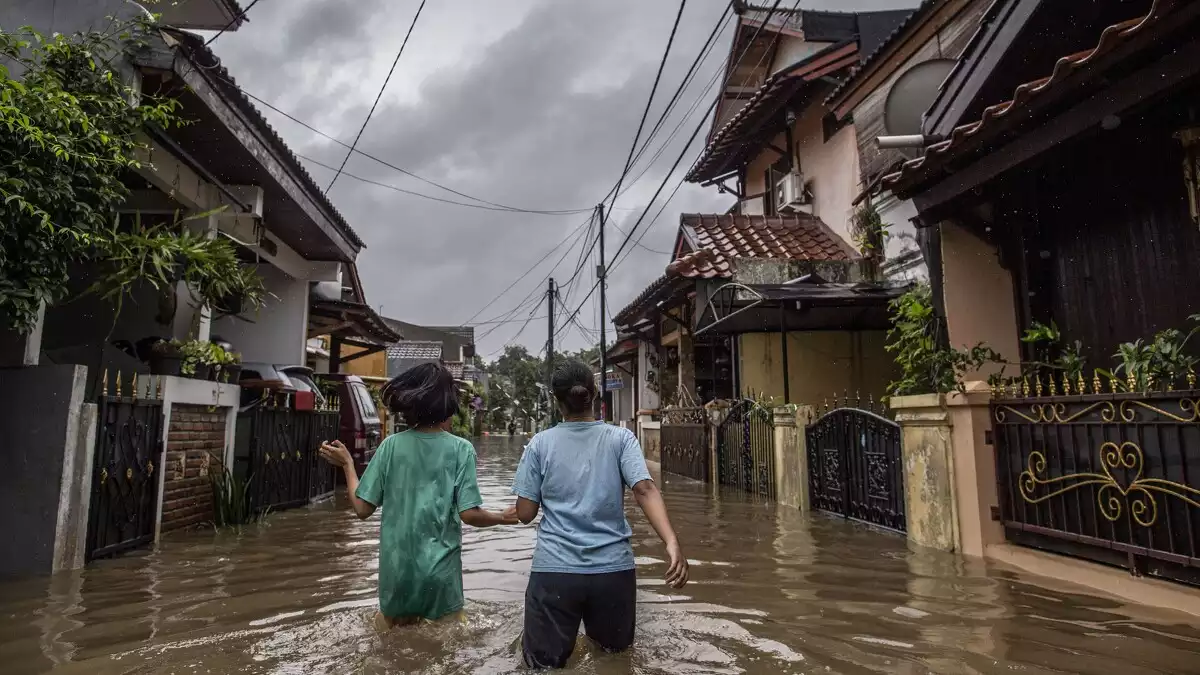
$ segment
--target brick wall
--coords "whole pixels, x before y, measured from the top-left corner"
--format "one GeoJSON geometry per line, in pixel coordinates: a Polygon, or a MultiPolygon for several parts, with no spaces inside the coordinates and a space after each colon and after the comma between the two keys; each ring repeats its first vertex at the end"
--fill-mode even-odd
{"type": "Polygon", "coordinates": [[[172,405],[167,446],[163,503],[162,528],[163,533],[213,521],[214,514],[209,475],[211,471],[221,471],[220,460],[224,455],[227,409],[193,405],[172,405]]]}

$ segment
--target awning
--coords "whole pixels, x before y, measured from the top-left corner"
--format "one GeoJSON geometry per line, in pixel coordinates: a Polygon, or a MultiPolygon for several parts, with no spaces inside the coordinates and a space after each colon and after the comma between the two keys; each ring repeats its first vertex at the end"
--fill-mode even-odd
{"type": "Polygon", "coordinates": [[[718,287],[710,296],[697,322],[696,333],[733,334],[786,331],[791,332],[841,330],[885,330],[891,327],[889,303],[909,290],[912,284],[831,283],[812,275],[784,284],[749,285],[730,283],[718,287]]]}
{"type": "Polygon", "coordinates": [[[327,334],[348,344],[364,340],[376,343],[381,347],[396,342],[403,337],[391,329],[385,321],[367,304],[348,301],[324,300],[314,298],[310,306],[308,329],[309,338],[327,334]]]}

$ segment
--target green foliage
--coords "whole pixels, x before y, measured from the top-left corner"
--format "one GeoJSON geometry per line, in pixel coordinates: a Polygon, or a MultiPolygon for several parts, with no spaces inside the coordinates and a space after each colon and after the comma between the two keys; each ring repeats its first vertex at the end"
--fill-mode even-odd
{"type": "MultiPolygon", "coordinates": [[[[1168,329],[1158,332],[1151,341],[1145,342],[1141,339],[1119,345],[1118,350],[1112,357],[1120,362],[1112,372],[1101,369],[1096,372],[1107,378],[1115,389],[1142,391],[1151,390],[1156,384],[1180,382],[1193,372],[1199,359],[1186,352],[1187,344],[1200,329],[1200,325],[1194,325],[1187,334],[1177,329],[1168,329]]],[[[1194,324],[1200,324],[1200,315],[1191,315],[1187,319],[1194,324]]]]}
{"type": "Polygon", "coordinates": [[[267,511],[255,513],[249,498],[250,480],[235,476],[227,467],[222,472],[209,474],[214,504],[214,525],[219,528],[239,528],[243,525],[260,522],[266,518],[267,511]]]}
{"type": "Polygon", "coordinates": [[[1067,346],[1061,346],[1061,333],[1053,321],[1048,325],[1034,321],[1023,335],[1021,341],[1034,346],[1038,359],[1027,364],[1023,370],[1025,375],[1040,376],[1045,369],[1061,371],[1072,382],[1082,378],[1086,360],[1082,356],[1082,343],[1078,340],[1067,346]]]}
{"type": "Polygon", "coordinates": [[[225,366],[240,363],[240,355],[235,352],[228,351],[219,345],[206,341],[191,340],[187,341],[174,340],[155,345],[156,350],[161,345],[167,345],[162,349],[170,353],[176,353],[182,357],[180,372],[184,375],[190,377],[194,376],[200,366],[225,366]]]}
{"type": "Polygon", "coordinates": [[[895,354],[896,361],[901,369],[901,378],[889,384],[889,394],[896,396],[933,393],[946,393],[963,389],[962,377],[968,372],[976,370],[985,364],[1000,361],[1000,355],[981,343],[965,351],[941,345],[938,338],[938,321],[933,308],[931,291],[927,285],[920,285],[891,303],[893,326],[888,335],[887,350],[895,354]]]}
{"type": "Polygon", "coordinates": [[[863,253],[870,254],[882,251],[888,231],[887,227],[879,213],[870,202],[866,201],[856,209],[852,217],[852,230],[854,242],[863,253]]]}
{"type": "Polygon", "coordinates": [[[109,31],[45,37],[29,29],[0,32],[0,54],[5,62],[19,66],[20,79],[0,64],[0,221],[0,312],[9,327],[25,333],[33,324],[41,302],[52,304],[66,297],[71,266],[89,263],[99,266],[100,279],[92,290],[119,301],[140,280],[159,286],[183,278],[201,300],[215,305],[220,298],[238,295],[253,304],[262,302],[262,286],[252,272],[239,266],[230,242],[187,233],[178,223],[156,227],[122,224],[116,213],[131,192],[122,179],[143,166],[137,157],[145,147],[138,135],[149,126],[170,128],[181,124],[178,101],[138,94],[126,86],[113,65],[126,53],[141,46],[146,24],[140,22],[112,25],[109,31]]]}

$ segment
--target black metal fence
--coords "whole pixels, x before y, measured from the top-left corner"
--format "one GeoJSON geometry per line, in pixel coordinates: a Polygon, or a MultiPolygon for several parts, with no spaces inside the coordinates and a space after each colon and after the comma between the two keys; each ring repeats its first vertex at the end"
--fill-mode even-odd
{"type": "Polygon", "coordinates": [[[805,439],[807,450],[810,499],[812,508],[838,514],[851,519],[902,532],[906,530],[904,479],[899,425],[872,409],[841,407],[826,412],[806,428],[805,439]]]}
{"type": "Polygon", "coordinates": [[[709,428],[707,414],[703,408],[668,408],[663,410],[661,422],[661,454],[663,471],[706,482],[710,482],[710,457],[709,428]]]}
{"type": "Polygon", "coordinates": [[[734,404],[716,430],[718,472],[718,482],[722,485],[740,488],[753,494],[771,498],[776,497],[774,431],[772,411],[752,400],[740,400],[734,404]]]}
{"type": "MultiPolygon", "coordinates": [[[[1030,395],[1027,385],[1020,391],[997,392],[992,405],[993,433],[999,488],[1000,514],[1009,541],[1128,568],[1134,572],[1200,585],[1200,390],[1142,394],[1030,395]]],[[[1081,382],[1074,390],[1085,391],[1081,382]]]]}
{"type": "Polygon", "coordinates": [[[160,467],[159,463],[163,446],[163,406],[158,389],[145,377],[140,384],[136,375],[128,382],[123,382],[118,372],[111,390],[107,372],[103,378],[101,395],[98,400],[97,434],[94,449],[86,554],[88,560],[104,557],[151,544],[155,536],[160,467]]]}
{"type": "Polygon", "coordinates": [[[318,449],[321,442],[338,438],[340,413],[336,410],[296,410],[284,403],[271,399],[239,415],[238,426],[249,425],[249,448],[245,470],[249,485],[249,497],[253,510],[260,512],[266,510],[278,511],[307,504],[332,494],[334,487],[334,468],[319,457],[318,449]]]}

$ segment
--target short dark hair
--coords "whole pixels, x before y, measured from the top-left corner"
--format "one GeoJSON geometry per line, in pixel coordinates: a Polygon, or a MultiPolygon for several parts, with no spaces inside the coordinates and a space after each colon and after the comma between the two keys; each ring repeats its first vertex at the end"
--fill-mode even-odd
{"type": "Polygon", "coordinates": [[[551,385],[555,398],[562,404],[568,413],[575,414],[580,414],[590,409],[596,393],[594,377],[591,368],[578,359],[568,359],[559,365],[552,374],[551,385]]]}
{"type": "Polygon", "coordinates": [[[438,363],[427,363],[410,368],[388,382],[383,388],[382,397],[389,410],[403,417],[407,425],[414,427],[426,427],[438,425],[458,414],[460,408],[458,387],[449,371],[438,363]]]}

